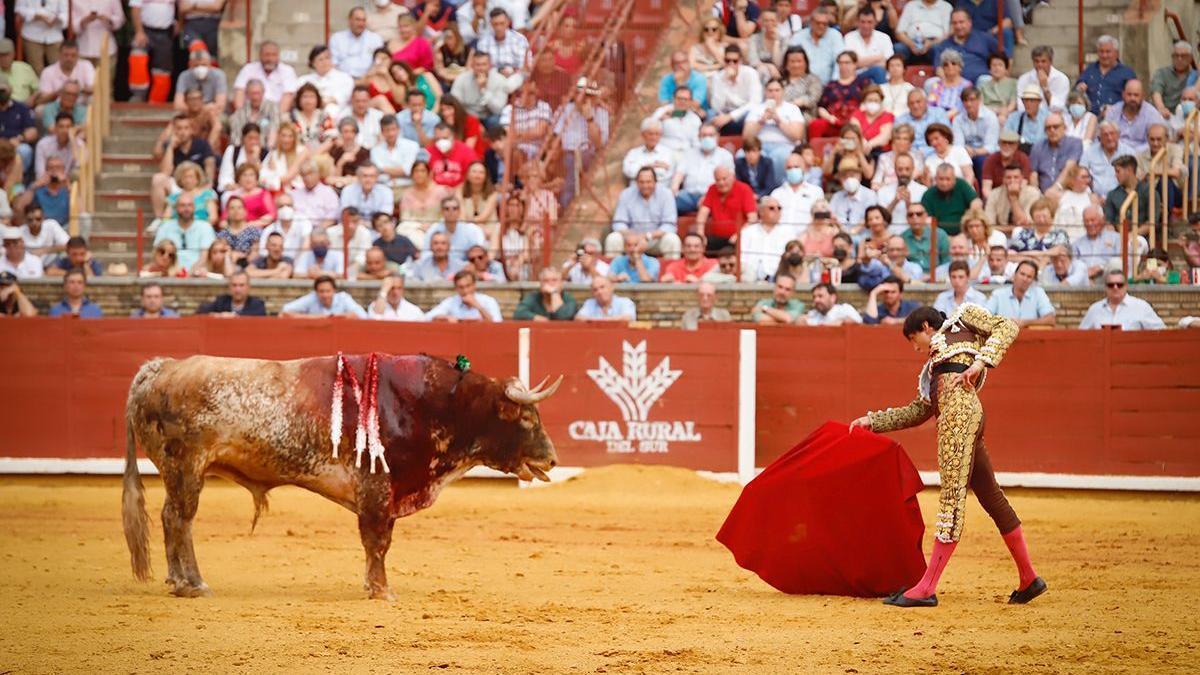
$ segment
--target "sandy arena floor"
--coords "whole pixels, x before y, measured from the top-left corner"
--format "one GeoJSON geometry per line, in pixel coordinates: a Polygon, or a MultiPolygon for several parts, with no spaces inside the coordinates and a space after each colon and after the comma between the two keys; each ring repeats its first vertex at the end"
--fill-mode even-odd
{"type": "MultiPolygon", "coordinates": [[[[785,596],[739,568],[713,536],[739,491],[736,486],[714,484],[681,470],[612,466],[548,488],[519,490],[511,483],[476,481],[449,487],[432,509],[398,522],[388,565],[396,603],[368,602],[361,588],[363,557],[352,515],[296,487],[274,491],[271,511],[250,536],[250,494],[229,483],[209,481],[196,524],[196,548],[202,571],[217,596],[193,601],[169,597],[161,581],[143,585],[132,580],[119,520],[119,479],[6,478],[0,487],[0,672],[419,672],[442,669],[486,673],[576,672],[1114,672],[1196,672],[1200,665],[1200,497],[1019,491],[1010,495],[1025,524],[1035,562],[1052,590],[1029,607],[1004,605],[1016,576],[1001,540],[973,500],[965,536],[942,581],[940,609],[900,611],[871,600],[785,596]]],[[[158,517],[163,493],[156,478],[148,477],[148,497],[155,526],[152,542],[156,579],[166,575],[158,517]]],[[[921,495],[927,521],[932,515],[934,492],[921,495]]]]}

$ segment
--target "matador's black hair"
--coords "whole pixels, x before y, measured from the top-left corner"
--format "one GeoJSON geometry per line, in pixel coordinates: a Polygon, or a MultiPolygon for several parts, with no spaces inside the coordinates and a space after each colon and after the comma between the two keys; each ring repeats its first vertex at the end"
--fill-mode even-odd
{"type": "Polygon", "coordinates": [[[946,319],[946,315],[940,311],[930,306],[921,306],[909,314],[906,318],[903,327],[903,333],[906,339],[910,339],[915,334],[921,332],[926,324],[931,328],[935,330],[940,329],[946,319]]]}

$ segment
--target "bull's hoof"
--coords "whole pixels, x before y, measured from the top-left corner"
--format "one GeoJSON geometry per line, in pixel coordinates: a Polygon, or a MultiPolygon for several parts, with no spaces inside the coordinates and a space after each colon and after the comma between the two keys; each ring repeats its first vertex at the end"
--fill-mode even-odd
{"type": "Polygon", "coordinates": [[[396,596],[387,588],[383,588],[381,589],[369,589],[369,599],[375,600],[394,601],[396,596]]]}
{"type": "Polygon", "coordinates": [[[174,595],[178,597],[187,597],[191,598],[198,597],[209,597],[214,594],[206,583],[201,583],[198,585],[193,585],[181,584],[175,585],[171,592],[174,595]]]}

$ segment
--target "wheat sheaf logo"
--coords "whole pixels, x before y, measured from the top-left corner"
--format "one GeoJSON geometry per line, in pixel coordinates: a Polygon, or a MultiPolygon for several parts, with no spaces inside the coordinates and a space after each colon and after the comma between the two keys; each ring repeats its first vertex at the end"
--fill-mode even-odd
{"type": "Polygon", "coordinates": [[[600,356],[598,368],[586,371],[588,375],[607,396],[617,405],[626,421],[647,421],[649,409],[681,375],[683,371],[670,369],[670,356],[664,357],[647,377],[646,340],[634,346],[623,340],[623,372],[619,374],[606,358],[600,356]]]}
{"type": "Polygon", "coordinates": [[[670,356],[665,356],[651,371],[648,367],[647,343],[644,339],[636,345],[622,340],[622,368],[620,372],[603,356],[598,359],[598,368],[586,370],[589,377],[620,411],[624,424],[613,420],[592,421],[580,420],[569,423],[568,433],[573,440],[604,442],[609,453],[667,453],[671,442],[696,442],[702,440],[702,436],[695,428],[695,422],[690,420],[669,421],[665,420],[651,421],[649,417],[652,408],[683,374],[683,370],[671,369],[670,356]]]}

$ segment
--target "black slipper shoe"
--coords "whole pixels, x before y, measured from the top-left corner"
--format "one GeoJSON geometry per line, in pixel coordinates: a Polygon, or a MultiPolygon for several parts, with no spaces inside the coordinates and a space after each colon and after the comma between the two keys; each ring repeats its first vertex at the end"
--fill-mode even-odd
{"type": "Polygon", "coordinates": [[[904,595],[904,590],[895,593],[885,598],[882,602],[887,605],[905,608],[916,607],[935,607],[939,604],[935,593],[928,597],[915,599],[909,598],[904,595]]]}
{"type": "Polygon", "coordinates": [[[1048,587],[1044,579],[1038,576],[1023,590],[1016,590],[1011,593],[1007,604],[1026,604],[1047,591],[1048,587]]]}

